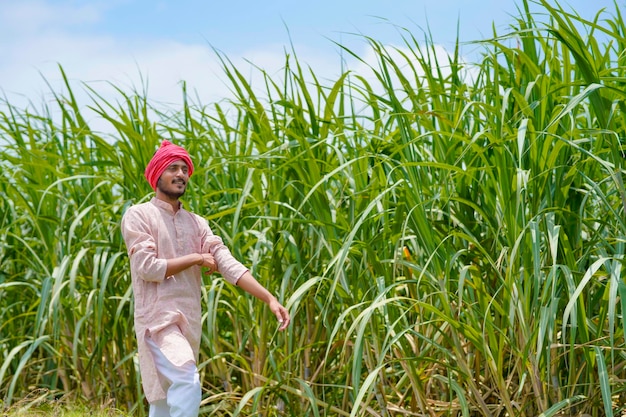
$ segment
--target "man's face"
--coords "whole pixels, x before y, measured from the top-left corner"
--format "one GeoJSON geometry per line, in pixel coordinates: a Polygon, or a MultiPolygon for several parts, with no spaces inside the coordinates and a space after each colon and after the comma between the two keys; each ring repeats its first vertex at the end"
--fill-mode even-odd
{"type": "Polygon", "coordinates": [[[182,196],[185,192],[189,177],[189,169],[186,163],[182,160],[177,160],[168,166],[163,172],[157,183],[157,190],[159,191],[168,197],[173,199],[177,199],[182,196]]]}

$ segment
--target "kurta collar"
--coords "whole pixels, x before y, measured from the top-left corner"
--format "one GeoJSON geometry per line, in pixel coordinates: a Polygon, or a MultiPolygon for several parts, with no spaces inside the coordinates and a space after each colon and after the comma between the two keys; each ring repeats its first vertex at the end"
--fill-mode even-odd
{"type": "MultiPolygon", "coordinates": [[[[175,214],[171,204],[168,203],[155,197],[151,198],[151,203],[162,209],[166,210],[168,212],[173,215],[175,214]]],[[[179,210],[182,209],[182,204],[179,200],[179,210]]]]}

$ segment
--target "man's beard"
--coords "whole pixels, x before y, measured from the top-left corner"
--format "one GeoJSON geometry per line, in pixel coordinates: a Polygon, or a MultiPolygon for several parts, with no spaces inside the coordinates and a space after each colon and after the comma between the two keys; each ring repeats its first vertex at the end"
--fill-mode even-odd
{"type": "Polygon", "coordinates": [[[159,179],[157,183],[157,187],[161,193],[172,199],[177,199],[184,195],[185,191],[186,191],[186,187],[181,191],[172,191],[164,189],[161,184],[161,179],[159,179]]]}

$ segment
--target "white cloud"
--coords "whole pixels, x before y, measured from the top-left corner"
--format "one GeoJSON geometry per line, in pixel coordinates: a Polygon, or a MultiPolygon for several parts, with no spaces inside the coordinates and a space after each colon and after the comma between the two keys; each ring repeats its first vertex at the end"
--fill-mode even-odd
{"type": "MultiPolygon", "coordinates": [[[[152,105],[161,104],[176,109],[182,101],[182,81],[186,81],[188,91],[193,101],[205,105],[232,96],[229,82],[214,51],[208,43],[185,43],[163,38],[155,39],[126,38],[122,35],[100,34],[90,28],[91,23],[97,25],[111,5],[96,2],[80,7],[70,7],[67,3],[58,6],[42,1],[24,1],[15,5],[0,4],[0,48],[7,59],[0,61],[0,94],[6,94],[10,103],[18,107],[26,107],[30,101],[38,109],[43,102],[50,100],[51,88],[55,93],[66,94],[58,65],[62,66],[71,82],[72,90],[82,105],[89,105],[90,101],[82,82],[92,88],[107,101],[113,103],[121,98],[114,86],[131,95],[135,91],[142,93],[147,87],[147,97],[152,105]]],[[[281,85],[284,75],[282,71],[286,61],[286,54],[294,55],[287,45],[269,44],[255,49],[239,51],[235,57],[229,50],[222,52],[261,94],[265,87],[259,67],[264,70],[281,85]]],[[[373,76],[367,66],[352,59],[342,67],[340,51],[329,42],[325,50],[309,48],[305,45],[295,45],[295,57],[307,76],[311,67],[320,82],[329,84],[337,79],[341,70],[349,69],[373,81],[373,76]]],[[[378,56],[364,41],[362,56],[364,61],[377,69],[378,56]]],[[[407,62],[390,46],[388,52],[396,62],[407,62]]],[[[446,51],[438,47],[436,52],[440,62],[447,64],[446,51]]],[[[410,55],[406,48],[397,48],[410,55]]]]}
{"type": "Polygon", "coordinates": [[[69,3],[53,5],[43,1],[39,1],[21,0],[23,1],[3,2],[0,8],[0,26],[3,33],[8,31],[19,36],[31,36],[34,34],[40,34],[56,28],[62,25],[69,27],[77,25],[83,25],[92,24],[100,20],[103,9],[103,3],[95,2],[90,4],[76,5],[70,5],[69,3]]]}
{"type": "MultiPolygon", "coordinates": [[[[5,59],[0,62],[0,91],[8,97],[10,103],[22,108],[28,101],[37,102],[52,91],[64,92],[63,82],[58,65],[62,66],[74,86],[83,82],[106,89],[106,84],[111,83],[125,91],[135,89],[143,92],[144,82],[148,84],[148,96],[159,102],[170,103],[181,103],[181,81],[186,81],[190,91],[197,91],[200,99],[212,101],[229,95],[228,88],[223,81],[221,65],[209,44],[189,44],[166,39],[148,39],[126,38],[122,35],[100,34],[90,29],[89,25],[100,21],[108,6],[96,3],[79,7],[69,3],[54,4],[41,1],[24,1],[8,4],[4,2],[0,3],[0,48],[5,59]]],[[[283,47],[279,45],[268,45],[266,50],[245,51],[246,58],[270,72],[278,70],[284,63],[283,47]]],[[[239,56],[232,59],[239,70],[248,66],[239,56]]],[[[73,92],[80,96],[82,88],[78,86],[73,92]]]]}

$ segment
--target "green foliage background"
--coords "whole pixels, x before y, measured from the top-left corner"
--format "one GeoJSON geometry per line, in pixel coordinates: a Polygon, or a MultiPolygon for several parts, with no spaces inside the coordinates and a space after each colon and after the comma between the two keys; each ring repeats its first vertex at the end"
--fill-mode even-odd
{"type": "Polygon", "coordinates": [[[163,137],[187,147],[197,166],[184,204],[204,216],[237,256],[291,310],[293,325],[280,335],[267,308],[218,278],[207,280],[202,296],[206,307],[200,367],[205,388],[202,415],[390,416],[395,415],[497,416],[618,415],[624,402],[626,289],[623,270],[626,194],[624,188],[626,28],[618,6],[589,22],[545,0],[536,15],[525,0],[509,33],[483,40],[484,54],[479,64],[464,64],[456,51],[444,63],[436,58],[434,43],[421,44],[405,30],[403,48],[391,50],[373,39],[366,39],[378,54],[374,80],[349,71],[324,84],[293,55],[286,55],[283,78],[266,76],[262,94],[226,58],[218,53],[234,94],[228,102],[204,105],[185,100],[184,108],[165,111],[152,105],[145,96],[117,89],[120,99],[111,103],[89,87],[90,107],[115,130],[114,140],[92,129],[70,86],[40,113],[6,104],[0,115],[0,342],[0,395],[6,408],[23,399],[73,398],[123,408],[133,415],[146,415],[135,358],[130,277],[118,223],[125,208],[152,196],[140,173],[163,137]],[[549,15],[549,21],[535,21],[539,13],[549,15]]]}

